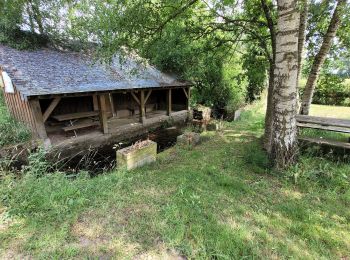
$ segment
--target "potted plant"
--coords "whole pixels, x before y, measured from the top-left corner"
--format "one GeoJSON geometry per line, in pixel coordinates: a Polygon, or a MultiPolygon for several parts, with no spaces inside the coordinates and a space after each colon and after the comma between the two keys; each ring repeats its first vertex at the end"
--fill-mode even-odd
{"type": "Polygon", "coordinates": [[[142,141],[139,141],[132,145],[128,147],[121,149],[117,151],[117,163],[118,167],[123,168],[130,170],[156,161],[157,149],[157,143],[150,140],[146,140],[142,141]]]}

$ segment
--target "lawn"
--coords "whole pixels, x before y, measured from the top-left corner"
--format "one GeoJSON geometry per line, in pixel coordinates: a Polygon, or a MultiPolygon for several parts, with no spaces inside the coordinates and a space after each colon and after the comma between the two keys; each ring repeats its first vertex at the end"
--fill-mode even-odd
{"type": "Polygon", "coordinates": [[[243,258],[272,259],[288,258],[311,259],[346,259],[350,257],[350,193],[349,189],[350,165],[304,154],[300,159],[300,163],[283,173],[269,171],[266,154],[261,149],[261,136],[263,132],[263,117],[260,109],[255,108],[244,113],[241,122],[227,123],[222,133],[208,132],[202,135],[202,144],[190,150],[175,146],[160,154],[157,163],[130,172],[114,171],[91,178],[83,172],[73,177],[61,173],[49,174],[39,177],[40,173],[45,171],[46,165],[35,156],[32,168],[21,178],[10,173],[3,172],[0,185],[0,258],[48,258],[53,259],[90,258],[182,259],[182,257],[201,259],[239,259],[243,258]]]}

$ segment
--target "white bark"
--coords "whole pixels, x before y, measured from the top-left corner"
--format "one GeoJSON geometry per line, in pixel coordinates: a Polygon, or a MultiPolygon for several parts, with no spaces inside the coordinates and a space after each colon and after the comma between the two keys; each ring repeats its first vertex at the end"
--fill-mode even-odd
{"type": "Polygon", "coordinates": [[[327,31],[320,49],[315,58],[306,84],[303,96],[301,105],[300,114],[307,115],[309,114],[310,107],[311,105],[316,83],[319,77],[320,71],[325,61],[331,47],[333,40],[340,25],[341,19],[341,15],[343,11],[346,4],[346,0],[338,0],[337,6],[334,12],[327,31]]]}
{"type": "Polygon", "coordinates": [[[273,108],[274,116],[273,129],[272,148],[270,156],[273,164],[276,168],[281,169],[286,167],[295,162],[297,154],[297,129],[296,124],[297,102],[298,65],[298,46],[299,24],[300,15],[297,6],[297,1],[293,0],[278,0],[278,13],[276,47],[276,56],[275,75],[273,99],[273,108]]]}

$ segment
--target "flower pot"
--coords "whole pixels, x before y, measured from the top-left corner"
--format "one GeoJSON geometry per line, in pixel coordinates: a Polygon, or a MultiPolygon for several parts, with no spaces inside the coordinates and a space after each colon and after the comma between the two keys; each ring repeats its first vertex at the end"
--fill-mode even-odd
{"type": "Polygon", "coordinates": [[[117,151],[117,164],[118,168],[125,168],[128,170],[134,169],[142,166],[156,161],[157,149],[157,143],[150,140],[146,140],[135,144],[131,146],[121,149],[117,151]]]}

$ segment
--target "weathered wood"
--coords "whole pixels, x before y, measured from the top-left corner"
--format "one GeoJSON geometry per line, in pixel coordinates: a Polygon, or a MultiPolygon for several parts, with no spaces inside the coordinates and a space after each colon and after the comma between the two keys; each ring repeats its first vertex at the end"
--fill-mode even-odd
{"type": "Polygon", "coordinates": [[[95,93],[92,97],[93,99],[93,109],[94,111],[98,111],[98,97],[95,93]]]}
{"type": "Polygon", "coordinates": [[[191,93],[191,89],[189,86],[187,92],[188,93],[187,98],[187,110],[190,111],[190,103],[191,93]]]}
{"type": "Polygon", "coordinates": [[[350,128],[350,120],[333,118],[321,117],[310,116],[304,115],[297,115],[297,122],[302,123],[306,123],[317,124],[327,126],[346,127],[350,128]]]}
{"type": "Polygon", "coordinates": [[[66,114],[62,115],[56,115],[51,117],[59,121],[65,121],[77,119],[86,118],[100,115],[98,111],[90,111],[88,112],[82,112],[66,114]]]}
{"type": "Polygon", "coordinates": [[[139,106],[141,105],[139,98],[136,96],[134,92],[131,92],[131,94],[132,96],[139,106]]]}
{"type": "Polygon", "coordinates": [[[329,126],[317,124],[305,123],[297,123],[297,126],[303,128],[307,128],[323,130],[336,132],[345,133],[350,133],[350,128],[339,127],[335,126],[329,126]]]}
{"type": "Polygon", "coordinates": [[[118,168],[125,168],[128,170],[130,170],[156,161],[157,149],[157,143],[154,142],[149,140],[147,145],[144,146],[140,148],[132,148],[128,147],[117,151],[117,164],[118,168]]]}
{"type": "Polygon", "coordinates": [[[167,94],[167,115],[170,116],[172,111],[172,90],[170,89],[168,89],[167,94]]]}
{"type": "Polygon", "coordinates": [[[140,101],[140,122],[143,123],[144,123],[146,119],[145,106],[145,94],[144,90],[141,90],[140,101]]]}
{"type": "Polygon", "coordinates": [[[101,125],[97,122],[84,122],[86,123],[81,123],[70,126],[64,127],[62,128],[65,132],[72,131],[76,130],[90,127],[95,126],[101,125]]]}
{"type": "Polygon", "coordinates": [[[149,90],[145,98],[145,105],[147,103],[148,99],[150,96],[152,92],[152,90],[149,90]]]}
{"type": "Polygon", "coordinates": [[[185,95],[188,100],[189,98],[188,94],[185,88],[182,88],[182,90],[183,90],[185,95]]]}
{"type": "Polygon", "coordinates": [[[109,98],[111,106],[112,116],[115,117],[116,117],[116,111],[114,105],[114,101],[113,96],[110,92],[109,97],[109,98]]]}
{"type": "Polygon", "coordinates": [[[46,110],[44,114],[43,115],[43,121],[46,122],[49,117],[60,101],[61,99],[61,97],[58,97],[54,99],[46,110]]]}
{"type": "Polygon", "coordinates": [[[300,137],[298,137],[299,142],[311,143],[312,144],[323,145],[332,147],[336,148],[340,148],[349,150],[350,148],[350,143],[340,142],[331,140],[327,140],[318,138],[300,137]]]}
{"type": "Polygon", "coordinates": [[[39,99],[34,99],[29,101],[29,104],[31,108],[33,114],[37,132],[37,134],[39,138],[44,140],[48,139],[47,133],[46,130],[43,119],[43,115],[42,113],[40,104],[39,99]]]}
{"type": "Polygon", "coordinates": [[[106,99],[106,95],[99,95],[99,102],[100,120],[102,129],[104,134],[107,134],[108,132],[108,120],[107,116],[106,99]]]}

